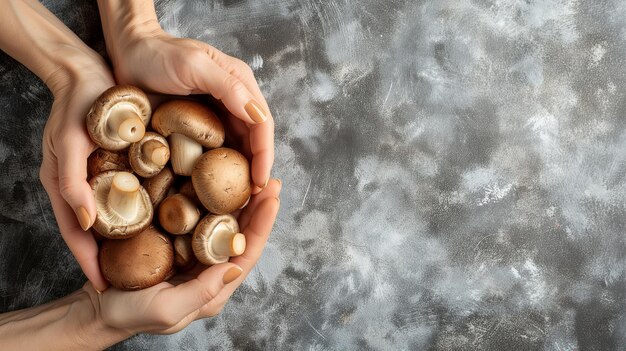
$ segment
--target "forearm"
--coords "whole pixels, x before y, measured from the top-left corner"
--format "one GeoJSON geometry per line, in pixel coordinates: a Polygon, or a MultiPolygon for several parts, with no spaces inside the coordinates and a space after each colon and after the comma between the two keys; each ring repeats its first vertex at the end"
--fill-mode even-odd
{"type": "Polygon", "coordinates": [[[0,350],[101,350],[130,336],[120,331],[106,326],[100,320],[88,293],[82,289],[72,294],[47,304],[27,309],[0,314],[0,350]]]}
{"type": "Polygon", "coordinates": [[[0,0],[2,11],[0,11],[0,48],[15,59],[23,64],[45,82],[48,87],[54,92],[60,83],[80,74],[86,66],[105,65],[103,59],[95,52],[87,46],[70,30],[41,4],[33,0],[0,0]]]}
{"type": "Polygon", "coordinates": [[[107,50],[114,67],[120,58],[120,53],[124,51],[126,45],[130,45],[135,38],[140,38],[148,34],[153,34],[162,32],[158,21],[154,5],[153,0],[136,0],[132,1],[120,0],[98,0],[98,4],[107,50]]]}

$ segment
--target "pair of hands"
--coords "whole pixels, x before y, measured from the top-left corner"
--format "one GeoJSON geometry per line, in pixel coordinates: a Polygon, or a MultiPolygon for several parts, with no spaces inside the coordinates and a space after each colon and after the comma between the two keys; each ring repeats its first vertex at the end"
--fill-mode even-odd
{"type": "Polygon", "coordinates": [[[195,319],[217,314],[253,267],[260,256],[274,222],[279,205],[280,182],[269,179],[273,161],[274,123],[267,104],[260,91],[251,69],[243,62],[227,55],[202,42],[172,37],[161,30],[154,30],[147,33],[126,38],[110,54],[114,68],[115,78],[103,61],[83,62],[71,77],[51,75],[46,83],[53,89],[54,99],[52,110],[44,131],[43,146],[43,159],[40,171],[40,178],[49,196],[62,235],[90,282],[85,285],[99,315],[107,325],[134,333],[144,331],[169,333],[178,331],[195,319]],[[95,203],[91,189],[87,182],[86,164],[88,156],[97,148],[86,132],[85,117],[93,101],[105,90],[116,83],[131,84],[150,92],[177,95],[210,94],[224,105],[226,126],[238,147],[251,161],[252,180],[255,185],[250,203],[239,215],[238,221],[247,240],[247,252],[228,263],[207,268],[202,267],[151,288],[135,292],[122,292],[111,288],[101,295],[95,292],[105,290],[108,285],[99,268],[97,243],[90,232],[82,229],[92,225],[96,215],[95,203]],[[233,282],[225,285],[222,279],[225,272],[235,264],[242,268],[242,274],[233,282]],[[261,108],[253,115],[248,108],[252,100],[261,108]],[[263,123],[258,123],[260,113],[266,119],[263,123]]]}

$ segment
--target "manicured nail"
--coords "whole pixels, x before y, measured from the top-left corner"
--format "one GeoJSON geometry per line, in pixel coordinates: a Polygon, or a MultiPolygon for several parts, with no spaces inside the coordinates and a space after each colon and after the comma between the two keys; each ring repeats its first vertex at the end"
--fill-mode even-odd
{"type": "Polygon", "coordinates": [[[234,266],[236,267],[232,267],[224,274],[223,278],[223,282],[225,285],[230,283],[236,279],[240,276],[242,272],[242,268],[238,267],[240,266],[234,266]]]}
{"type": "Polygon", "coordinates": [[[254,99],[252,100],[251,100],[246,104],[244,108],[247,113],[251,119],[257,123],[262,123],[266,121],[267,119],[262,107],[254,99]]]}
{"type": "Polygon", "coordinates": [[[86,209],[82,206],[81,205],[75,212],[80,225],[83,230],[86,231],[90,228],[91,221],[90,217],[86,209]]]}

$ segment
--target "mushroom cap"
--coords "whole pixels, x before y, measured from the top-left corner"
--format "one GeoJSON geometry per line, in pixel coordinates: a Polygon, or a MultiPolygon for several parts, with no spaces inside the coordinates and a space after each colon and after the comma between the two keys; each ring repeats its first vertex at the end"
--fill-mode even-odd
{"type": "Polygon", "coordinates": [[[201,156],[196,163],[192,172],[192,178],[193,186],[199,199],[209,212],[217,214],[223,214],[230,213],[242,207],[248,200],[251,194],[251,184],[250,169],[248,161],[243,155],[235,150],[227,148],[220,148],[207,151],[201,156]]]}
{"type": "Polygon", "coordinates": [[[174,254],[172,242],[168,237],[160,232],[154,226],[150,226],[145,230],[128,240],[106,240],[102,243],[99,254],[100,267],[105,278],[116,288],[124,290],[135,290],[147,288],[164,281],[173,270],[174,254]]]}
{"type": "Polygon", "coordinates": [[[129,161],[132,168],[139,176],[146,178],[152,177],[159,173],[165,166],[170,157],[169,144],[163,136],[153,132],[146,132],[143,138],[139,141],[131,144],[129,149],[128,156],[129,161]],[[156,143],[161,145],[164,147],[162,155],[158,155],[165,161],[160,164],[154,162],[151,157],[152,155],[145,154],[144,149],[145,143],[156,143]]]}
{"type": "Polygon", "coordinates": [[[202,202],[199,199],[193,187],[193,184],[191,178],[189,178],[181,185],[179,189],[179,193],[183,195],[193,202],[195,205],[201,207],[201,210],[204,210],[202,202]]]}
{"type": "Polygon", "coordinates": [[[214,148],[219,147],[223,144],[225,136],[224,126],[213,111],[208,107],[196,101],[179,99],[169,101],[162,104],[156,109],[152,117],[152,128],[163,136],[167,137],[173,133],[181,134],[197,142],[207,148],[214,148]]]}
{"type": "Polygon", "coordinates": [[[132,223],[129,223],[114,211],[107,206],[108,200],[108,195],[111,188],[112,181],[117,171],[107,171],[92,178],[89,182],[94,192],[97,212],[93,227],[100,235],[110,239],[126,239],[138,234],[150,225],[153,217],[153,210],[150,198],[147,192],[143,187],[139,187],[138,215],[132,223]]]}
{"type": "Polygon", "coordinates": [[[183,271],[193,267],[197,260],[193,251],[192,246],[192,236],[191,234],[177,236],[174,240],[174,265],[179,268],[183,271]]]}
{"type": "Polygon", "coordinates": [[[160,225],[168,232],[175,235],[186,234],[194,230],[195,227],[200,218],[200,210],[191,201],[181,194],[176,194],[168,197],[160,204],[158,216],[160,225]]]}
{"type": "Polygon", "coordinates": [[[213,251],[213,246],[212,239],[216,237],[215,234],[219,226],[223,226],[228,229],[229,232],[235,233],[239,233],[239,226],[235,217],[229,214],[224,215],[207,215],[198,223],[194,232],[192,240],[192,249],[197,259],[202,263],[208,265],[212,265],[227,262],[231,256],[223,256],[219,255],[213,251]]]}
{"type": "Polygon", "coordinates": [[[105,91],[96,99],[87,115],[87,130],[92,140],[100,147],[109,150],[121,150],[127,148],[131,143],[123,140],[117,136],[116,131],[110,131],[107,125],[107,121],[112,112],[118,110],[130,110],[135,112],[146,127],[149,123],[151,114],[151,107],[147,96],[141,89],[128,85],[121,85],[111,87],[105,91]]]}
{"type": "Polygon", "coordinates": [[[156,209],[162,201],[166,198],[169,191],[174,181],[174,175],[172,170],[168,167],[164,167],[159,173],[154,176],[150,178],[145,179],[142,185],[147,192],[151,200],[152,206],[156,209]]]}
{"type": "Polygon", "coordinates": [[[110,151],[100,148],[98,148],[89,156],[87,165],[88,171],[88,175],[90,178],[106,171],[126,171],[131,170],[127,152],[110,151]]]}

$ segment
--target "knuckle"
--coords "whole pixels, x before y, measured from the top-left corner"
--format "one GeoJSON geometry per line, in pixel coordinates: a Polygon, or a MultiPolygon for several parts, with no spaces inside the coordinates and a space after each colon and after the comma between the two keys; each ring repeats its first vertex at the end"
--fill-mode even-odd
{"type": "Polygon", "coordinates": [[[59,177],[59,191],[63,197],[67,200],[71,195],[73,190],[73,182],[71,178],[67,177],[59,177]]]}
{"type": "Polygon", "coordinates": [[[168,313],[166,309],[159,309],[157,310],[156,310],[153,318],[154,318],[155,323],[163,327],[169,328],[175,325],[179,322],[177,318],[170,313],[168,313]]]}
{"type": "Polygon", "coordinates": [[[225,79],[223,84],[225,88],[225,95],[228,96],[228,95],[235,96],[241,94],[245,91],[245,87],[241,81],[240,81],[235,77],[231,75],[227,75],[225,79]]]}
{"type": "Polygon", "coordinates": [[[200,293],[200,298],[205,304],[208,303],[214,299],[214,294],[208,289],[202,289],[200,293]]]}

